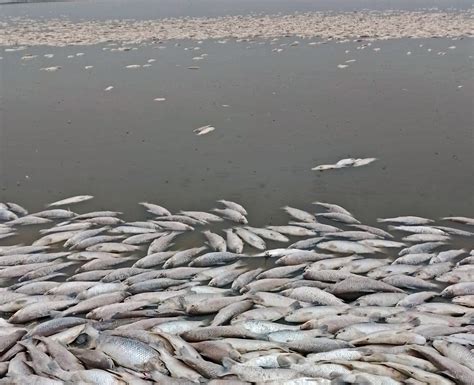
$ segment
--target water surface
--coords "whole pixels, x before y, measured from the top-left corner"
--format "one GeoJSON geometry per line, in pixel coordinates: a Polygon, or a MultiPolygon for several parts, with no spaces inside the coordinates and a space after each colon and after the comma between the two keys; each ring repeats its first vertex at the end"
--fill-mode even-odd
{"type": "Polygon", "coordinates": [[[218,198],[234,199],[249,207],[252,224],[264,224],[279,218],[278,207],[288,204],[309,209],[313,200],[323,200],[342,204],[364,221],[373,222],[376,216],[412,214],[434,217],[445,215],[474,215],[472,180],[474,172],[472,73],[472,40],[426,39],[376,42],[362,50],[355,49],[363,43],[330,43],[310,47],[307,41],[278,53],[271,51],[283,43],[292,43],[293,38],[271,44],[267,41],[245,42],[181,41],[149,46],[126,52],[103,51],[103,46],[63,48],[37,47],[18,52],[3,52],[0,67],[2,98],[0,145],[0,201],[16,201],[33,210],[50,201],[76,194],[94,194],[98,199],[84,207],[119,209],[131,214],[142,212],[135,203],[145,200],[163,204],[171,209],[209,209],[218,198]],[[335,162],[346,157],[376,157],[380,160],[366,167],[320,172],[310,171],[315,165],[335,162]],[[217,129],[209,135],[197,138],[191,130],[206,124],[213,124],[217,129]],[[41,57],[27,61],[19,60],[26,54],[42,54],[55,53],[52,59],[41,57]],[[144,64],[151,58],[156,59],[151,68],[125,69],[128,64],[144,64]],[[54,65],[62,66],[61,70],[49,74],[39,69],[54,65]],[[351,59],[357,60],[344,69],[338,69],[337,65],[351,59]],[[191,60],[202,53],[209,54],[203,61],[191,60]],[[83,57],[66,58],[78,52],[86,53],[83,57]],[[109,84],[115,87],[111,92],[103,92],[109,84]],[[166,97],[164,102],[153,101],[159,97],[166,97]],[[194,65],[200,66],[199,70],[187,69],[194,65]]]}

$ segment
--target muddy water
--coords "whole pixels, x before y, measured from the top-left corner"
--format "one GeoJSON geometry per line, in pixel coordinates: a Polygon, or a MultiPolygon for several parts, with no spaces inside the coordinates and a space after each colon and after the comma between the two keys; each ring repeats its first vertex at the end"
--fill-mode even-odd
{"type": "Polygon", "coordinates": [[[120,209],[136,217],[141,211],[135,203],[145,200],[161,203],[172,209],[209,209],[220,198],[235,199],[249,208],[251,222],[256,225],[268,223],[281,217],[277,210],[281,205],[289,204],[309,209],[313,200],[326,200],[344,205],[365,222],[373,222],[377,216],[411,214],[435,217],[442,215],[474,215],[472,179],[474,172],[472,54],[472,39],[393,40],[375,43],[363,50],[355,49],[363,43],[332,43],[310,46],[306,40],[277,54],[271,50],[283,43],[291,43],[294,39],[283,39],[273,44],[267,41],[218,43],[182,41],[142,47],[128,52],[103,51],[103,46],[64,48],[38,47],[18,52],[3,52],[1,62],[0,200],[18,201],[34,211],[47,202],[78,193],[96,194],[96,199],[82,207],[120,209]],[[348,156],[380,158],[367,167],[321,172],[310,171],[315,165],[334,162],[348,156]],[[213,124],[217,129],[209,135],[196,137],[191,130],[206,124],[213,124]],[[126,64],[145,64],[148,59],[156,59],[151,68],[125,69],[126,64]],[[61,65],[61,71],[47,73],[39,68],[61,65]],[[352,59],[357,60],[344,69],[338,69],[337,65],[352,59]],[[28,61],[20,60],[26,53],[41,56],[28,61]],[[209,54],[204,60],[194,61],[193,57],[204,53],[209,54]],[[78,52],[86,53],[83,57],[66,58],[78,52]],[[56,55],[51,59],[40,57],[48,52],[56,55]],[[111,92],[103,92],[109,84],[115,87],[111,92]],[[155,102],[157,97],[165,97],[167,101],[155,102]],[[187,69],[195,64],[200,70],[187,69]]]}

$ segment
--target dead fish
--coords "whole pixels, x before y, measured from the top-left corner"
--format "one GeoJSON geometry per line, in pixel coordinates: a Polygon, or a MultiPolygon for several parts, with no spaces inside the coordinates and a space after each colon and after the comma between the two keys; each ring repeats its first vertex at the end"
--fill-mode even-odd
{"type": "Polygon", "coordinates": [[[434,222],[433,220],[425,218],[414,216],[399,216],[401,217],[385,218],[378,218],[377,221],[383,223],[397,223],[407,225],[425,225],[434,222]]]}
{"type": "Polygon", "coordinates": [[[49,67],[45,67],[40,69],[41,71],[50,72],[54,72],[62,68],[61,66],[53,66],[49,67]]]}
{"type": "Polygon", "coordinates": [[[368,273],[373,270],[380,267],[385,266],[392,261],[388,259],[382,259],[365,258],[353,260],[342,266],[340,270],[342,271],[346,271],[350,272],[354,274],[364,274],[368,273]]]}
{"type": "Polygon", "coordinates": [[[282,234],[293,236],[310,236],[315,235],[315,232],[306,228],[298,226],[286,225],[288,226],[267,226],[268,229],[275,231],[282,234]]]}
{"type": "Polygon", "coordinates": [[[359,224],[350,225],[350,226],[364,231],[366,231],[375,234],[382,238],[393,238],[393,235],[379,228],[366,225],[359,224]]]}
{"type": "Polygon", "coordinates": [[[411,308],[423,303],[424,303],[433,298],[439,295],[439,293],[432,291],[422,291],[424,292],[419,292],[408,295],[404,298],[399,301],[396,306],[399,306],[411,308]]]}
{"type": "Polygon", "coordinates": [[[12,347],[19,340],[26,334],[26,330],[20,329],[12,331],[12,332],[7,334],[3,334],[1,339],[0,340],[0,354],[6,351],[12,347]]]}
{"type": "Polygon", "coordinates": [[[214,317],[211,323],[211,326],[218,326],[222,325],[226,323],[236,316],[252,308],[254,304],[252,300],[242,300],[244,301],[236,302],[232,303],[220,309],[214,317]]]}
{"type": "Polygon", "coordinates": [[[8,210],[14,213],[19,216],[24,216],[28,215],[28,211],[23,207],[16,203],[11,202],[7,202],[6,205],[8,210]]]}
{"type": "Polygon", "coordinates": [[[54,245],[54,244],[66,241],[71,237],[77,234],[79,232],[77,231],[65,231],[67,232],[62,232],[49,234],[40,238],[34,242],[33,241],[33,245],[39,245],[37,246],[48,245],[54,245]]]}
{"type": "Polygon", "coordinates": [[[446,235],[446,233],[442,230],[435,227],[430,226],[416,225],[407,226],[405,225],[399,225],[397,226],[389,226],[390,229],[417,234],[431,234],[446,235]]]}
{"type": "Polygon", "coordinates": [[[209,245],[214,251],[219,252],[225,252],[227,248],[226,242],[223,237],[219,235],[208,230],[204,231],[203,232],[203,233],[207,239],[209,245]]]}
{"type": "Polygon", "coordinates": [[[69,351],[73,354],[89,369],[93,369],[93,368],[105,370],[110,370],[115,368],[115,365],[112,359],[107,355],[99,350],[83,349],[75,348],[70,346],[69,351]]]}
{"type": "Polygon", "coordinates": [[[185,306],[186,314],[210,314],[215,313],[232,303],[247,299],[247,295],[240,295],[242,296],[226,297],[215,297],[215,296],[205,299],[201,299],[200,301],[192,302],[185,306]]]}
{"type": "Polygon", "coordinates": [[[344,305],[344,302],[332,294],[324,291],[320,289],[313,287],[301,287],[297,288],[288,290],[288,296],[293,299],[305,302],[322,305],[335,306],[339,306],[344,305]]]}
{"type": "Polygon", "coordinates": [[[351,341],[353,345],[376,344],[380,343],[397,345],[412,344],[424,345],[426,343],[426,339],[422,336],[418,334],[406,331],[388,330],[390,331],[382,331],[369,334],[367,336],[356,339],[351,341]]]}
{"type": "Polygon", "coordinates": [[[188,331],[193,330],[202,326],[206,326],[207,322],[200,320],[196,321],[186,320],[175,320],[167,322],[155,326],[150,330],[154,331],[159,331],[170,334],[174,334],[179,335],[183,333],[188,331]]]}
{"type": "Polygon", "coordinates": [[[88,271],[107,269],[110,269],[125,262],[136,259],[133,257],[107,257],[109,258],[94,259],[86,263],[81,266],[75,271],[76,273],[88,271]]]}
{"type": "MultiPolygon", "coordinates": [[[[69,238],[68,239],[64,244],[65,248],[66,247],[76,248],[76,245],[82,241],[96,236],[102,233],[107,230],[108,230],[108,227],[100,227],[102,228],[94,229],[90,229],[82,231],[76,234],[69,238]]],[[[90,226],[92,224],[86,223],[90,226]]]]}
{"type": "Polygon", "coordinates": [[[128,294],[121,292],[115,292],[100,294],[84,300],[75,305],[70,307],[62,312],[62,317],[70,315],[85,313],[98,308],[108,305],[119,303],[125,299],[128,294]]]}
{"type": "Polygon", "coordinates": [[[227,200],[218,200],[218,202],[231,209],[240,213],[245,216],[249,215],[248,214],[245,208],[241,205],[235,202],[227,200]]]}
{"type": "Polygon", "coordinates": [[[191,226],[181,222],[165,221],[154,221],[154,223],[158,225],[161,230],[166,231],[192,231],[195,229],[191,226]]]}
{"type": "Polygon", "coordinates": [[[306,264],[302,264],[298,265],[293,265],[289,266],[277,267],[267,270],[261,273],[257,276],[257,279],[272,278],[281,278],[289,276],[295,275],[295,273],[299,272],[306,268],[306,264]]]}
{"type": "Polygon", "coordinates": [[[285,211],[291,216],[296,219],[305,222],[316,222],[316,218],[311,214],[303,210],[295,208],[288,206],[284,206],[283,209],[285,211]]]}
{"type": "Polygon", "coordinates": [[[436,289],[437,285],[423,280],[418,278],[409,276],[402,274],[396,274],[383,278],[382,281],[396,287],[400,288],[423,289],[436,289]]]}
{"type": "Polygon", "coordinates": [[[48,207],[55,206],[61,206],[65,205],[74,204],[82,202],[89,200],[93,198],[93,196],[89,195],[78,195],[80,196],[75,196],[57,201],[54,202],[47,205],[48,207]]]}
{"type": "Polygon", "coordinates": [[[279,232],[268,229],[262,228],[258,228],[247,226],[244,228],[263,238],[274,241],[281,242],[288,242],[290,239],[280,233],[279,232]]]}
{"type": "Polygon", "coordinates": [[[10,221],[6,223],[11,226],[26,225],[37,225],[42,224],[49,223],[53,220],[47,218],[43,218],[32,215],[29,215],[15,219],[11,220],[10,221]]]}
{"type": "Polygon", "coordinates": [[[259,339],[261,335],[250,332],[246,329],[238,325],[230,325],[228,326],[211,326],[203,327],[185,332],[181,335],[186,341],[193,342],[205,341],[231,337],[240,338],[250,338],[259,339]]]}
{"type": "Polygon", "coordinates": [[[433,347],[437,350],[443,355],[467,367],[472,370],[474,370],[474,356],[472,352],[464,346],[462,345],[441,340],[434,340],[433,343],[433,347]]]}
{"type": "Polygon", "coordinates": [[[413,234],[409,236],[407,236],[402,238],[403,241],[412,242],[439,242],[446,241],[450,239],[450,235],[429,234],[413,234]]]}
{"type": "Polygon", "coordinates": [[[77,303],[77,300],[71,300],[49,301],[48,302],[34,303],[26,306],[16,312],[9,318],[9,322],[16,323],[23,323],[50,315],[52,311],[60,310],[68,307],[77,303]]]}
{"type": "Polygon", "coordinates": [[[399,255],[402,256],[408,254],[425,253],[429,253],[442,246],[446,243],[442,242],[424,242],[426,243],[417,244],[410,247],[404,249],[400,251],[399,255]]]}
{"type": "Polygon", "coordinates": [[[50,219],[67,219],[76,216],[76,214],[75,213],[68,210],[60,209],[48,209],[50,210],[46,210],[32,214],[31,215],[38,217],[50,219]]]}
{"type": "Polygon", "coordinates": [[[19,282],[28,281],[42,277],[46,276],[57,271],[59,271],[76,264],[77,262],[72,261],[74,262],[68,262],[58,263],[36,269],[35,271],[31,271],[27,273],[19,278],[19,282]]]}
{"type": "Polygon", "coordinates": [[[440,355],[435,349],[423,346],[413,346],[412,349],[424,356],[440,369],[447,371],[454,378],[462,385],[470,385],[474,384],[474,372],[468,368],[460,364],[459,364],[447,357],[440,355]]]}
{"type": "MultiPolygon", "coordinates": [[[[165,269],[178,266],[184,265],[188,263],[195,257],[207,249],[207,246],[198,247],[176,252],[168,252],[170,256],[163,265],[165,269]]],[[[150,265],[148,261],[150,261],[149,255],[141,260],[134,265],[139,265],[139,267],[149,267],[155,264],[150,265]],[[139,264],[137,263],[143,261],[139,264]]]]}
{"type": "Polygon", "coordinates": [[[474,282],[460,282],[462,283],[458,283],[451,285],[447,287],[441,292],[441,296],[444,297],[451,298],[449,297],[468,295],[473,295],[474,293],[474,282]]]}
{"type": "Polygon", "coordinates": [[[161,373],[168,373],[162,362],[159,354],[156,350],[142,342],[133,339],[121,337],[95,333],[91,335],[93,333],[88,332],[93,343],[96,344],[98,350],[102,351],[108,355],[119,365],[138,371],[157,371],[161,373]]]}
{"type": "Polygon", "coordinates": [[[203,222],[219,222],[224,220],[220,217],[214,214],[200,211],[180,211],[180,213],[187,216],[203,222]]]}
{"type": "Polygon", "coordinates": [[[394,261],[393,260],[393,264],[412,264],[416,265],[421,264],[429,260],[437,254],[433,253],[418,253],[416,254],[407,254],[403,256],[398,258],[394,261]]]}
{"type": "Polygon", "coordinates": [[[378,238],[379,237],[374,234],[369,232],[361,231],[337,231],[339,232],[329,233],[325,233],[324,236],[330,238],[337,238],[350,240],[355,241],[370,240],[378,238]]]}
{"type": "Polygon", "coordinates": [[[473,308],[474,306],[474,295],[462,295],[464,296],[459,296],[452,298],[452,302],[458,304],[465,306],[467,306],[473,308]]]}
{"type": "Polygon", "coordinates": [[[350,212],[341,206],[334,204],[324,202],[316,201],[317,202],[313,202],[313,204],[321,206],[332,212],[344,214],[348,216],[353,216],[350,212]]]}
{"type": "Polygon", "coordinates": [[[232,319],[231,324],[237,324],[248,321],[254,320],[259,321],[276,321],[283,318],[290,312],[300,307],[299,302],[295,302],[288,307],[279,307],[257,308],[248,310],[236,316],[232,319]]]}
{"type": "MultiPolygon", "coordinates": [[[[133,264],[133,268],[142,268],[138,270],[140,270],[164,264],[172,257],[179,252],[171,251],[161,251],[163,252],[158,252],[150,254],[140,259],[133,264]]],[[[169,267],[171,266],[167,266],[167,268],[169,267]]],[[[146,272],[142,271],[140,272],[146,272]]]]}
{"type": "Polygon", "coordinates": [[[230,209],[231,208],[222,209],[218,209],[216,208],[211,210],[217,213],[224,218],[225,218],[234,222],[242,224],[247,224],[248,222],[245,216],[238,211],[230,209]]]}
{"type": "Polygon", "coordinates": [[[223,230],[226,235],[226,241],[227,249],[228,249],[232,252],[238,253],[242,253],[244,245],[243,242],[240,237],[239,237],[234,233],[232,229],[225,229],[223,230]]]}
{"type": "Polygon", "coordinates": [[[181,234],[180,232],[172,232],[167,235],[165,235],[156,239],[150,244],[148,248],[147,255],[154,254],[154,253],[166,251],[169,247],[173,245],[173,242],[177,236],[181,234]]]}
{"type": "Polygon", "coordinates": [[[250,245],[251,246],[259,250],[265,250],[266,248],[266,244],[264,240],[254,233],[244,228],[235,228],[235,231],[238,236],[243,239],[243,241],[250,245]]]}
{"type": "MultiPolygon", "coordinates": [[[[215,127],[214,127],[210,125],[206,125],[195,129],[192,131],[198,136],[199,136],[207,134],[215,130],[215,127]]],[[[194,68],[198,69],[200,67],[187,67],[195,69],[194,68]]]]}
{"type": "Polygon", "coordinates": [[[90,246],[85,249],[88,251],[94,251],[114,253],[123,253],[135,251],[140,249],[140,247],[139,246],[131,245],[115,242],[104,242],[106,243],[101,243],[90,246]]]}
{"type": "Polygon", "coordinates": [[[316,214],[316,217],[320,217],[347,224],[360,224],[360,221],[359,221],[350,215],[338,212],[328,212],[326,213],[320,213],[316,214]]]}
{"type": "Polygon", "coordinates": [[[467,225],[474,225],[474,218],[462,217],[463,216],[458,216],[456,217],[443,217],[440,219],[459,223],[467,225]]]}
{"type": "Polygon", "coordinates": [[[236,278],[232,284],[232,289],[236,291],[239,291],[245,286],[254,280],[263,270],[264,269],[259,268],[245,272],[241,274],[236,278]]]}
{"type": "Polygon", "coordinates": [[[370,254],[375,253],[379,250],[368,246],[365,246],[357,242],[336,240],[334,241],[329,241],[318,243],[317,246],[319,249],[326,250],[339,253],[348,254],[370,254]]]}
{"type": "Polygon", "coordinates": [[[175,286],[182,284],[186,282],[185,280],[178,280],[167,278],[156,278],[133,284],[126,290],[132,294],[136,294],[146,292],[157,291],[164,290],[170,287],[175,286]]]}
{"type": "Polygon", "coordinates": [[[154,204],[146,202],[140,202],[140,205],[144,206],[149,212],[158,216],[168,216],[172,214],[165,208],[161,206],[154,204]]]}
{"type": "Polygon", "coordinates": [[[63,317],[59,318],[56,318],[40,323],[28,332],[26,337],[47,337],[54,334],[58,333],[65,329],[68,329],[75,326],[85,324],[87,320],[77,317],[63,317]]]}
{"type": "Polygon", "coordinates": [[[397,287],[385,281],[389,277],[385,278],[384,281],[379,281],[369,278],[365,277],[351,276],[333,285],[330,290],[333,294],[340,296],[344,296],[349,294],[354,295],[355,293],[378,292],[382,291],[389,292],[397,292],[401,293],[404,291],[397,287]]]}
{"type": "Polygon", "coordinates": [[[430,263],[439,263],[451,261],[466,253],[466,249],[460,249],[456,250],[452,250],[444,251],[440,252],[433,256],[431,260],[430,259],[430,263]]]}
{"type": "Polygon", "coordinates": [[[114,303],[102,306],[95,308],[86,314],[86,318],[100,320],[109,320],[116,317],[122,313],[132,311],[145,307],[150,303],[147,301],[129,301],[125,303],[114,303]]]}
{"type": "Polygon", "coordinates": [[[229,358],[224,358],[223,361],[224,366],[228,369],[229,373],[235,374],[242,380],[257,383],[272,381],[280,381],[297,378],[298,376],[298,372],[290,369],[268,369],[253,367],[238,363],[229,358]]]}
{"type": "Polygon", "coordinates": [[[277,291],[282,289],[282,288],[293,280],[289,278],[269,278],[267,279],[262,279],[251,282],[243,287],[240,291],[243,292],[249,292],[251,293],[261,291],[277,291]]]}

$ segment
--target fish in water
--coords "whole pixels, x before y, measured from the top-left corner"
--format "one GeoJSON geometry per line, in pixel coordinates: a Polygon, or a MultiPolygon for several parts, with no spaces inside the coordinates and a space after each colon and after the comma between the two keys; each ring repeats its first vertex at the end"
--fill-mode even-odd
{"type": "MultiPolygon", "coordinates": [[[[317,166],[312,168],[312,170],[317,171],[323,171],[351,167],[358,167],[367,165],[377,160],[377,158],[347,158],[340,160],[334,164],[326,164],[317,166]]],[[[340,68],[344,68],[348,66],[344,66],[340,68]]]]}
{"type": "Polygon", "coordinates": [[[54,202],[47,205],[48,207],[53,206],[61,206],[73,204],[86,201],[91,199],[94,197],[91,195],[79,195],[54,202]]]}
{"type": "MultiPolygon", "coordinates": [[[[46,383],[136,384],[249,383],[281,384],[386,383],[472,384],[474,368],[471,362],[474,345],[474,258],[469,246],[473,233],[455,227],[469,225],[469,217],[450,217],[454,227],[440,226],[432,219],[409,215],[380,219],[380,228],[361,224],[350,211],[337,204],[315,201],[327,211],[313,214],[310,209],[284,206],[289,223],[250,225],[246,208],[235,202],[221,199],[213,212],[187,210],[174,214],[159,204],[142,202],[143,214],[138,220],[124,219],[120,211],[95,211],[78,213],[55,207],[77,204],[92,199],[92,195],[79,195],[53,202],[51,208],[31,214],[17,203],[0,203],[0,234],[28,234],[21,243],[0,240],[0,383],[46,383]],[[331,225],[319,223],[319,219],[332,221],[331,225]],[[402,233],[410,235],[401,243],[402,233]],[[38,229],[23,226],[37,224],[38,229]]],[[[357,167],[357,159],[341,162],[342,167],[357,167]]]]}
{"type": "Polygon", "coordinates": [[[207,126],[203,126],[195,129],[192,131],[198,136],[204,135],[209,133],[215,130],[215,127],[214,127],[210,125],[205,125],[207,126]]]}

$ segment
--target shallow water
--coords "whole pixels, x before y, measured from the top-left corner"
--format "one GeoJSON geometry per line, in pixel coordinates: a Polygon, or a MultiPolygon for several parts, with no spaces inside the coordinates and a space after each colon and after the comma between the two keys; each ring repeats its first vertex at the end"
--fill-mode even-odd
{"type": "Polygon", "coordinates": [[[277,54],[271,50],[283,43],[291,43],[295,39],[284,39],[277,42],[243,42],[181,41],[141,47],[134,51],[116,52],[103,51],[101,46],[63,48],[37,47],[17,52],[4,52],[0,64],[2,81],[2,120],[0,153],[0,201],[18,201],[34,211],[49,201],[80,193],[94,194],[98,198],[88,208],[120,208],[130,214],[141,212],[135,202],[146,200],[164,204],[171,209],[208,209],[218,198],[234,199],[247,206],[254,224],[270,223],[278,207],[287,204],[306,207],[316,199],[342,204],[365,222],[373,222],[376,216],[409,214],[433,217],[450,214],[472,216],[474,212],[472,182],[474,171],[472,96],[472,40],[429,39],[374,42],[364,50],[357,50],[363,43],[334,43],[310,46],[306,40],[277,54]],[[331,163],[348,156],[380,158],[377,162],[361,168],[316,172],[310,169],[318,164],[331,163]],[[196,137],[191,130],[207,124],[213,124],[217,129],[209,135],[196,137]],[[128,64],[143,64],[150,58],[156,59],[151,68],[125,69],[128,64]],[[26,54],[42,54],[55,53],[52,59],[41,57],[26,61],[19,60],[26,54]],[[60,71],[49,73],[38,69],[55,65],[63,66],[60,71]],[[351,59],[357,60],[344,69],[338,69],[337,65],[351,59]],[[195,61],[191,58],[204,53],[209,55],[203,60],[195,61]],[[85,52],[83,57],[66,58],[76,52],[85,52]],[[111,92],[103,92],[109,84],[115,87],[111,92]],[[201,47],[198,51],[183,49],[187,47],[201,47]],[[84,70],[85,65],[95,65],[92,70],[84,70]],[[164,102],[153,101],[158,97],[166,97],[164,102]],[[186,69],[194,65],[200,66],[199,70],[186,69]],[[448,52],[445,56],[436,55],[440,51],[448,52]]]}

